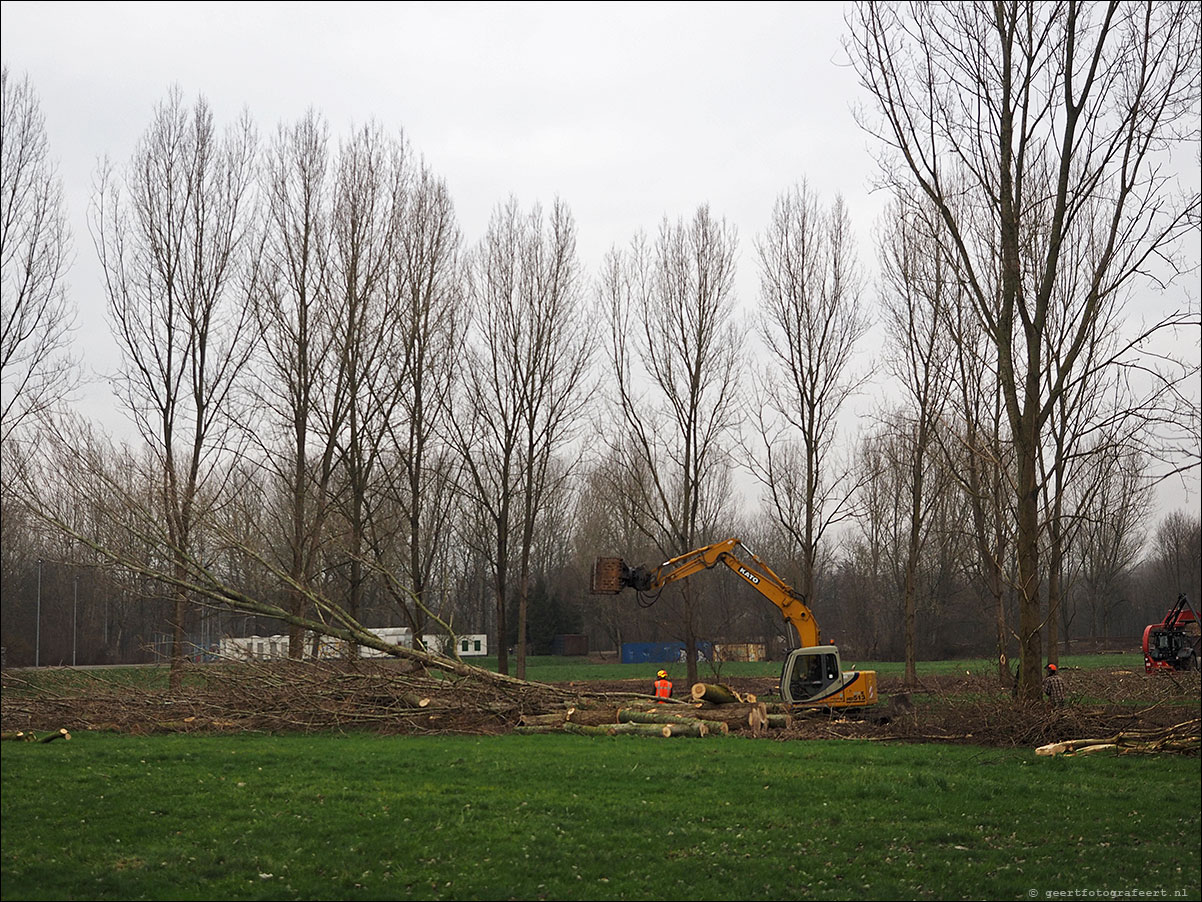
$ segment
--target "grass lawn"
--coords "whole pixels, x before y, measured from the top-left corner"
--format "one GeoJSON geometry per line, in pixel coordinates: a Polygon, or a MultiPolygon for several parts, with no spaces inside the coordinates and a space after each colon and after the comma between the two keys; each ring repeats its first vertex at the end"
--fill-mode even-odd
{"type": "Polygon", "coordinates": [[[524,736],[387,737],[372,734],[135,736],[85,733],[66,743],[2,743],[2,899],[1028,899],[1145,892],[1140,898],[1198,899],[1202,882],[1199,761],[1181,756],[1038,758],[1031,751],[940,745],[723,739],[661,741],[634,737],[524,736]]]}
{"type": "MultiPolygon", "coordinates": [[[[652,682],[658,669],[665,666],[674,680],[683,681],[686,673],[686,665],[651,663],[627,664],[612,660],[600,663],[585,657],[545,656],[532,656],[527,658],[527,678],[534,681],[553,682],[634,679],[652,682]]],[[[701,680],[721,681],[722,677],[780,677],[782,662],[778,660],[759,662],[728,662],[713,664],[703,661],[698,664],[698,675],[701,680]]],[[[1142,673],[1145,666],[1142,653],[1063,656],[1059,666],[1072,670],[1114,669],[1122,668],[1142,673]]],[[[997,673],[997,664],[992,658],[967,659],[917,662],[918,676],[964,674],[991,677],[997,673]]],[[[864,661],[843,657],[843,669],[875,670],[880,676],[904,676],[904,662],[864,661]]],[[[497,667],[496,656],[463,659],[468,663],[495,671],[497,667]]],[[[516,674],[516,657],[509,656],[509,674],[516,674]]]]}
{"type": "MultiPolygon", "coordinates": [[[[19,672],[31,690],[76,691],[90,687],[117,689],[128,687],[147,690],[167,689],[168,669],[165,664],[89,669],[56,668],[24,669],[19,672]]],[[[646,681],[649,688],[657,670],[666,666],[673,679],[682,684],[686,673],[685,664],[625,664],[615,660],[600,663],[590,657],[530,656],[527,660],[527,679],[540,682],[603,681],[630,679],[646,681]]],[[[697,669],[700,680],[720,681],[725,677],[779,677],[782,661],[760,662],[727,662],[715,665],[702,661],[697,669]]],[[[1142,653],[1065,656],[1061,660],[1061,666],[1070,670],[1116,669],[1123,668],[1142,674],[1144,665],[1142,653]]],[[[997,663],[989,658],[918,662],[919,677],[926,675],[970,674],[976,676],[994,676],[997,663]]],[[[904,675],[904,662],[860,661],[844,658],[844,669],[875,670],[882,678],[904,675]]],[[[495,671],[498,667],[496,656],[464,658],[465,663],[495,671]]],[[[208,667],[221,665],[204,665],[185,672],[185,681],[202,682],[208,667]]],[[[516,675],[516,656],[509,657],[509,672],[516,675]]]]}

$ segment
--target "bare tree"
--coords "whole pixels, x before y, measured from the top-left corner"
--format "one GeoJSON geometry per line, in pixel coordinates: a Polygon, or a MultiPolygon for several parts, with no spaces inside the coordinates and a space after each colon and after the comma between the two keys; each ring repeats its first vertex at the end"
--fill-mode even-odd
{"type": "Polygon", "coordinates": [[[875,656],[904,654],[904,649],[898,647],[896,637],[903,633],[896,602],[900,589],[893,574],[901,525],[897,516],[898,489],[891,480],[892,470],[886,438],[880,430],[875,430],[861,437],[857,449],[857,462],[859,487],[856,508],[857,535],[846,538],[843,544],[844,552],[840,573],[844,605],[859,609],[862,615],[861,639],[875,656]]]}
{"type": "Polygon", "coordinates": [[[0,443],[7,443],[12,431],[68,393],[76,383],[76,371],[67,351],[75,312],[68,303],[66,282],[71,246],[60,179],[51,158],[40,104],[28,77],[17,80],[4,65],[2,73],[2,111],[0,191],[2,198],[2,306],[0,312],[0,382],[3,394],[0,412],[0,443]]]}
{"type": "Polygon", "coordinates": [[[997,388],[996,366],[991,365],[989,342],[965,292],[954,294],[955,304],[946,312],[954,353],[950,373],[953,389],[948,399],[951,428],[937,433],[948,472],[954,475],[969,506],[976,552],[974,568],[992,616],[995,658],[1000,682],[1012,685],[1009,650],[1013,631],[1007,615],[1013,596],[1013,554],[1014,542],[1012,484],[1013,454],[1004,440],[1002,397],[997,388]]]}
{"type": "Polygon", "coordinates": [[[1155,531],[1151,551],[1151,570],[1157,585],[1154,602],[1158,608],[1166,608],[1176,594],[1185,593],[1195,605],[1202,599],[1202,517],[1177,509],[1165,516],[1155,531]]]}
{"type": "Polygon", "coordinates": [[[1151,507],[1151,486],[1143,472],[1145,461],[1137,450],[1102,436],[1097,442],[1097,450],[1087,456],[1090,471],[1074,482],[1075,492],[1081,495],[1075,516],[1080,520],[1074,531],[1072,546],[1064,552],[1077,558],[1082,591],[1091,614],[1092,635],[1109,637],[1116,609],[1130,602],[1127,587],[1145,544],[1145,526],[1151,507]]]}
{"type": "MultiPolygon", "coordinates": [[[[908,670],[921,651],[938,654],[946,650],[935,645],[950,622],[955,596],[961,591],[968,550],[965,543],[967,507],[945,459],[933,453],[937,443],[934,435],[928,436],[928,448],[923,452],[915,438],[916,411],[906,404],[883,416],[878,427],[862,439],[860,449],[862,500],[858,507],[860,539],[852,544],[852,552],[864,565],[856,580],[875,579],[878,604],[889,623],[897,625],[888,631],[901,639],[890,644],[905,656],[908,670]],[[921,478],[915,479],[917,458],[924,460],[921,478]],[[920,612],[927,628],[918,630],[920,612]]],[[[907,679],[917,684],[917,672],[907,679]]],[[[931,423],[932,433],[942,425],[931,423]]]]}
{"type": "Polygon", "coordinates": [[[852,16],[851,56],[881,118],[867,125],[885,146],[883,175],[902,190],[918,188],[940,209],[962,278],[996,353],[998,378],[1015,459],[1021,691],[1026,699],[1039,696],[1041,653],[1041,520],[1038,461],[1050,409],[1075,373],[1103,306],[1155,266],[1170,280],[1186,234],[1196,231],[1199,196],[1195,187],[1180,197],[1159,153],[1190,135],[1198,98],[1199,22],[1196,3],[1012,3],[929,5],[861,3],[852,16]],[[1070,257],[1078,258],[1082,287],[1068,318],[1075,330],[1058,350],[1058,378],[1050,385],[1043,380],[1049,310],[1070,257]]]}
{"type": "MultiPolygon", "coordinates": [[[[742,338],[734,319],[734,279],[737,238],[733,229],[702,206],[689,222],[663,223],[653,248],[639,235],[625,254],[613,250],[606,259],[600,289],[611,315],[609,352],[614,378],[614,409],[605,437],[612,451],[622,457],[624,471],[639,475],[631,508],[638,531],[667,559],[693,549],[708,539],[729,492],[730,444],[739,421],[742,338]]],[[[701,626],[697,584],[689,581],[667,596],[677,604],[673,619],[684,640],[689,683],[697,681],[697,650],[701,626]]]]}
{"type": "Polygon", "coordinates": [[[360,128],[341,148],[333,201],[329,279],[338,315],[335,338],[339,378],[345,380],[346,410],[338,429],[337,444],[342,484],[337,487],[339,507],[345,526],[345,562],[348,573],[345,609],[356,620],[361,616],[368,577],[365,561],[371,542],[372,516],[378,493],[379,468],[390,423],[399,403],[400,387],[389,371],[389,363],[396,351],[397,307],[390,299],[389,281],[405,184],[408,150],[404,142],[391,139],[376,126],[360,128]]]}
{"type": "MultiPolygon", "coordinates": [[[[1102,490],[1105,483],[1097,478],[1097,455],[1107,459],[1112,450],[1106,446],[1114,442],[1131,444],[1134,437],[1118,435],[1119,428],[1139,424],[1134,417],[1124,416],[1122,391],[1116,367],[1103,365],[1113,351],[1115,336],[1110,314],[1099,316],[1096,330],[1081,351],[1081,373],[1066,380],[1050,410],[1045,431],[1043,451],[1040,455],[1040,482],[1046,527],[1047,591],[1048,604],[1045,629],[1048,662],[1059,662],[1059,633],[1062,622],[1067,630],[1072,613],[1062,608],[1071,593],[1072,575],[1068,566],[1069,550],[1075,542],[1075,535],[1092,514],[1092,495],[1102,490]]],[[[1072,304],[1059,297],[1049,312],[1048,342],[1044,351],[1048,358],[1044,378],[1053,383],[1059,378],[1058,362],[1062,339],[1076,329],[1073,323],[1061,322],[1060,314],[1071,311],[1072,304]]]]}
{"type": "Polygon", "coordinates": [[[953,261],[948,259],[938,235],[942,226],[932,207],[897,200],[888,215],[881,253],[886,330],[893,352],[888,358],[888,367],[902,391],[905,410],[900,417],[898,439],[910,444],[905,458],[910,474],[904,489],[908,500],[907,525],[903,571],[903,594],[905,649],[905,685],[917,685],[916,650],[917,628],[917,571],[934,504],[926,485],[934,454],[938,449],[937,432],[943,420],[951,387],[948,377],[954,352],[948,314],[959,290],[953,261]]]}
{"type": "Polygon", "coordinates": [[[592,317],[583,309],[582,274],[576,251],[576,226],[567,207],[556,202],[543,235],[540,210],[531,214],[532,239],[524,244],[522,258],[529,322],[526,378],[522,380],[521,424],[523,449],[522,524],[519,571],[518,678],[525,679],[528,611],[531,581],[531,559],[536,543],[536,525],[547,516],[547,508],[562,492],[575,467],[561,457],[578,434],[582,413],[589,399],[588,384],[595,330],[592,317]]]}
{"type": "MultiPolygon", "coordinates": [[[[584,571],[590,571],[600,548],[607,554],[619,553],[641,560],[646,550],[646,537],[637,530],[633,502],[641,493],[635,488],[644,482],[640,474],[629,470],[626,465],[630,457],[619,452],[603,449],[600,457],[592,462],[583,476],[574,511],[574,535],[578,565],[584,571]]],[[[592,596],[589,621],[597,626],[611,643],[620,654],[625,636],[632,635],[640,609],[630,607],[629,600],[620,595],[606,596],[592,596]]]]}
{"type": "MultiPolygon", "coordinates": [[[[328,148],[328,129],[317,113],[311,112],[293,126],[280,128],[267,154],[262,178],[265,213],[262,244],[262,280],[253,300],[262,360],[257,383],[263,439],[261,459],[280,485],[281,510],[267,522],[283,539],[282,557],[290,579],[287,607],[297,618],[307,615],[305,587],[313,580],[325,532],[338,439],[346,413],[346,371],[342,369],[336,330],[340,310],[329,281],[333,165],[328,148]]],[[[289,656],[303,657],[303,630],[294,623],[289,632],[289,656]]]]}
{"type": "Polygon", "coordinates": [[[814,603],[816,566],[823,538],[833,526],[849,517],[855,485],[852,468],[836,460],[839,413],[864,381],[851,370],[852,354],[869,326],[862,300],[863,282],[856,258],[849,216],[840,196],[825,211],[804,183],[783,194],[776,202],[770,227],[757,243],[760,278],[759,318],[768,356],[758,380],[758,449],[749,455],[753,472],[765,487],[768,508],[801,557],[798,590],[814,603]]]}
{"type": "Polygon", "coordinates": [[[436,567],[446,556],[455,508],[453,494],[458,478],[459,461],[447,439],[446,419],[451,412],[455,361],[464,332],[465,307],[460,235],[447,187],[424,163],[407,175],[399,202],[396,242],[389,268],[389,302],[395,306],[396,328],[395,350],[385,360],[398,402],[395,413],[384,422],[388,446],[394,465],[383,469],[384,492],[398,507],[396,535],[401,562],[396,571],[403,579],[403,591],[396,600],[416,638],[425,634],[436,567]]]}
{"type": "MultiPolygon", "coordinates": [[[[100,172],[93,208],[94,237],[105,275],[110,317],[124,360],[115,384],[143,439],[154,454],[168,541],[163,551],[175,560],[177,589],[205,506],[220,498],[223,456],[233,447],[238,383],[252,346],[246,240],[251,211],[255,135],[245,116],[223,139],[217,134],[210,109],[202,98],[189,109],[176,89],[159,105],[122,178],[107,164],[100,172]]],[[[180,681],[185,653],[186,592],[176,593],[171,660],[173,686],[180,681]]]]}
{"type": "Polygon", "coordinates": [[[485,535],[479,545],[487,550],[492,576],[500,671],[508,673],[508,608],[506,599],[515,555],[518,568],[518,677],[524,677],[526,611],[535,525],[562,473],[551,464],[574,434],[585,395],[591,328],[581,310],[580,272],[576,255],[574,222],[566,207],[557,202],[545,227],[540,207],[523,216],[514,198],[494,213],[487,232],[473,258],[471,287],[474,310],[473,342],[467,355],[459,417],[453,418],[456,444],[462,451],[467,471],[466,487],[473,504],[482,512],[485,535]]]}

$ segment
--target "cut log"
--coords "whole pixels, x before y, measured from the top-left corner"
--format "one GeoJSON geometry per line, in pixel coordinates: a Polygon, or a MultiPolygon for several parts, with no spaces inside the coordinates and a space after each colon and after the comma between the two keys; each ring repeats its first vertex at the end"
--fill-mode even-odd
{"type": "Polygon", "coordinates": [[[730,729],[728,724],[722,721],[702,719],[688,714],[679,714],[662,710],[645,710],[629,708],[622,708],[617,713],[617,719],[619,723],[634,723],[675,724],[682,723],[693,724],[700,723],[704,725],[709,733],[716,733],[722,735],[727,735],[730,729]]]}
{"type": "Polygon", "coordinates": [[[640,723],[614,723],[597,726],[587,726],[568,722],[564,723],[562,729],[567,732],[590,736],[607,735],[629,735],[652,736],[667,738],[674,736],[704,737],[708,731],[703,723],[646,724],[640,723]]]}
{"type": "Polygon", "coordinates": [[[674,735],[689,735],[688,731],[681,729],[684,725],[678,724],[661,724],[623,723],[609,725],[605,728],[611,735],[634,735],[670,737],[674,735]]]}
{"type": "Polygon", "coordinates": [[[569,722],[580,725],[593,726],[617,723],[617,708],[613,706],[607,707],[574,708],[568,718],[569,722]]]}
{"type": "Polygon", "coordinates": [[[769,713],[765,715],[767,727],[778,729],[786,729],[790,727],[792,723],[792,716],[788,714],[769,713]]]}
{"type": "Polygon", "coordinates": [[[692,686],[691,694],[694,701],[703,701],[719,705],[726,704],[743,703],[744,699],[736,692],[729,687],[722,684],[697,683],[692,686]]]}
{"type": "Polygon", "coordinates": [[[761,720],[767,716],[766,705],[760,701],[753,705],[741,704],[716,705],[702,704],[696,709],[693,715],[696,719],[719,721],[726,723],[730,729],[736,731],[753,729],[753,711],[757,719],[761,720]]]}

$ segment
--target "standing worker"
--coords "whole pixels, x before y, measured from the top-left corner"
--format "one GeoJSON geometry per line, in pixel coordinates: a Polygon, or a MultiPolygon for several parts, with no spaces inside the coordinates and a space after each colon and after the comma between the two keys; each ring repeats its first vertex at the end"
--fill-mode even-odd
{"type": "Polygon", "coordinates": [[[1053,706],[1060,706],[1065,702],[1067,695],[1066,685],[1055,664],[1049,663],[1045,669],[1046,675],[1043,684],[1043,692],[1053,706]]]}
{"type": "Polygon", "coordinates": [[[672,694],[672,684],[665,670],[659,670],[654,685],[654,694],[659,703],[663,703],[663,699],[671,698],[672,694]]]}

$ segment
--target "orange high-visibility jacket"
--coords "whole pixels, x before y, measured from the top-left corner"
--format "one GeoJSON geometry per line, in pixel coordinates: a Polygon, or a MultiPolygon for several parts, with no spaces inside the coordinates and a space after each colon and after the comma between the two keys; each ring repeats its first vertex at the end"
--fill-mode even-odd
{"type": "Polygon", "coordinates": [[[670,680],[666,679],[659,679],[654,682],[655,697],[659,699],[670,698],[672,694],[672,684],[670,680]]]}

